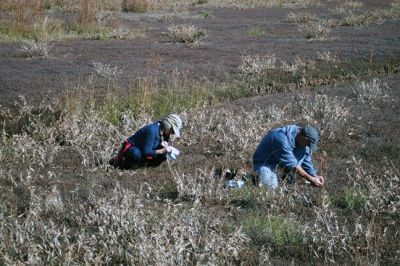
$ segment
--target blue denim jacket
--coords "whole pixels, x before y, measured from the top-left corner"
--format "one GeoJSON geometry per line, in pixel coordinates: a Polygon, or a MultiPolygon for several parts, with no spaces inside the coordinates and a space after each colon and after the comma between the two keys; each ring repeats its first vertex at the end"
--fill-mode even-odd
{"type": "Polygon", "coordinates": [[[253,156],[253,170],[258,171],[262,166],[266,166],[272,170],[275,170],[276,166],[279,165],[288,169],[292,169],[298,165],[301,165],[304,170],[309,174],[313,176],[316,176],[316,171],[313,166],[310,154],[310,147],[302,147],[296,146],[295,138],[300,128],[298,125],[289,125],[283,127],[274,129],[268,132],[256,149],[256,150],[253,156]]]}
{"type": "Polygon", "coordinates": [[[142,152],[145,157],[156,157],[156,149],[161,148],[161,144],[160,127],[158,122],[153,122],[155,123],[150,124],[139,129],[139,130],[127,139],[133,145],[139,148],[142,152]]]}

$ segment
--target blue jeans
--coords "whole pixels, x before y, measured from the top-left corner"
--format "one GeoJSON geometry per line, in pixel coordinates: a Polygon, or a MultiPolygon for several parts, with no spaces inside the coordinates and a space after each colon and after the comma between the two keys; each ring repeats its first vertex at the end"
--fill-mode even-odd
{"type": "Polygon", "coordinates": [[[265,186],[272,189],[277,189],[279,185],[278,177],[277,176],[275,172],[268,167],[267,166],[263,166],[256,172],[259,174],[261,183],[265,186]]]}
{"type": "Polygon", "coordinates": [[[133,169],[141,167],[145,167],[147,166],[154,167],[159,166],[162,162],[166,160],[166,155],[156,155],[155,157],[149,158],[144,157],[142,152],[139,148],[135,146],[131,146],[123,155],[124,159],[123,166],[124,169],[133,169]]]}
{"type": "MultiPolygon", "coordinates": [[[[277,189],[279,186],[279,179],[277,175],[273,170],[266,166],[261,166],[257,172],[260,178],[260,182],[266,187],[273,189],[277,189]]],[[[295,171],[292,169],[285,169],[283,176],[281,178],[289,187],[295,184],[295,171]]]]}

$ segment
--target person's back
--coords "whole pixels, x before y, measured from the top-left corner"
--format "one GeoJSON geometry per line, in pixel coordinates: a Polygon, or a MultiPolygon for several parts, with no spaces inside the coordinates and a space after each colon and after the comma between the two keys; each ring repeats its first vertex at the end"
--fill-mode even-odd
{"type": "Polygon", "coordinates": [[[267,133],[258,146],[253,156],[253,167],[256,172],[263,166],[269,166],[272,170],[279,164],[285,167],[294,167],[298,160],[300,160],[304,157],[306,150],[304,147],[296,147],[295,138],[298,131],[300,127],[296,125],[290,125],[282,127],[273,129],[267,133]]]}
{"type": "MultiPolygon", "coordinates": [[[[136,147],[138,147],[142,152],[144,156],[155,156],[155,150],[159,147],[161,142],[161,138],[159,133],[160,127],[158,121],[153,123],[145,126],[141,128],[131,136],[128,139],[129,142],[136,147]]],[[[168,142],[168,139],[164,140],[168,142]]]]}
{"type": "Polygon", "coordinates": [[[290,125],[273,129],[267,133],[257,147],[253,157],[253,169],[260,177],[262,183],[266,186],[274,189],[278,187],[279,180],[276,175],[275,170],[278,165],[284,168],[286,172],[293,176],[295,171],[314,184],[319,186],[323,186],[323,177],[316,175],[316,171],[313,166],[311,158],[310,146],[314,145],[316,149],[316,143],[318,140],[318,133],[316,129],[309,126],[303,128],[296,125],[290,125]]]}

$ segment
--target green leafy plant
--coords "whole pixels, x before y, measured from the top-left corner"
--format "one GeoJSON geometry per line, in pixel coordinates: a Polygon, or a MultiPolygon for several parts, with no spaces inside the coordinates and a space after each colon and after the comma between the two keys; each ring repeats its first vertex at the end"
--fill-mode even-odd
{"type": "Polygon", "coordinates": [[[205,10],[207,11],[203,11],[201,14],[201,16],[205,18],[209,18],[213,17],[212,11],[210,10],[205,10]]]}
{"type": "Polygon", "coordinates": [[[355,210],[361,210],[366,206],[367,200],[366,196],[359,190],[349,188],[344,191],[334,202],[336,206],[342,209],[355,210]]]}
{"type": "Polygon", "coordinates": [[[302,243],[302,236],[301,231],[296,221],[290,219],[286,219],[281,217],[270,216],[254,213],[245,218],[243,222],[244,226],[244,232],[249,236],[252,241],[254,245],[260,246],[265,245],[271,245],[279,247],[283,247],[287,246],[298,245],[302,243]]]}
{"type": "Polygon", "coordinates": [[[256,27],[254,28],[249,29],[246,33],[248,36],[256,37],[260,37],[265,36],[266,33],[262,28],[256,27]]]}

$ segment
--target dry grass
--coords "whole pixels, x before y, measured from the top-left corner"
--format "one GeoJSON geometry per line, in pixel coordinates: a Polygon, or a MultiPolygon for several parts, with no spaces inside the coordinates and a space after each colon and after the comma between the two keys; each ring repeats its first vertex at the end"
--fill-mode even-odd
{"type": "MultiPolygon", "coordinates": [[[[47,1],[43,0],[37,1],[18,0],[14,2],[9,2],[3,9],[10,11],[10,19],[5,20],[0,33],[0,40],[10,41],[33,40],[45,41],[66,39],[73,38],[82,38],[105,39],[115,38],[120,39],[132,39],[144,36],[143,29],[125,29],[117,27],[107,27],[107,22],[113,19],[111,10],[116,10],[116,8],[111,2],[106,0],[100,1],[83,0],[75,1],[47,1]],[[57,16],[57,12],[51,12],[50,8],[57,8],[64,12],[67,18],[61,16],[57,16]]],[[[119,3],[117,9],[120,9],[122,3],[119,3]]]]}
{"type": "Polygon", "coordinates": [[[397,0],[388,7],[376,9],[367,12],[363,12],[355,10],[358,6],[346,6],[340,7],[332,12],[342,15],[342,19],[333,20],[331,23],[331,27],[344,26],[354,26],[363,27],[380,24],[388,20],[400,18],[400,5],[397,0]]]}
{"type": "Polygon", "coordinates": [[[197,44],[201,38],[203,38],[208,33],[204,30],[196,27],[197,26],[191,25],[169,25],[167,29],[167,33],[168,35],[172,40],[174,42],[190,44],[197,44]]]}
{"type": "Polygon", "coordinates": [[[143,13],[147,11],[149,5],[147,0],[123,0],[122,5],[122,9],[124,12],[128,12],[143,13]]]}
{"type": "MultiPolygon", "coordinates": [[[[14,125],[23,120],[27,123],[20,133],[9,135],[3,133],[0,148],[0,157],[3,168],[0,172],[1,190],[0,212],[2,216],[0,249],[2,264],[85,263],[186,265],[191,264],[245,264],[280,261],[327,263],[391,263],[400,258],[389,256],[395,249],[400,186],[400,174],[396,163],[384,158],[375,162],[366,162],[358,158],[350,146],[345,146],[346,153],[328,158],[326,154],[342,153],[340,145],[352,145],[350,141],[337,145],[337,141],[343,141],[342,128],[356,129],[363,125],[356,115],[358,106],[366,101],[363,97],[353,97],[350,105],[347,98],[332,98],[322,94],[314,97],[304,96],[275,106],[240,109],[235,111],[196,109],[180,113],[185,121],[185,137],[178,147],[191,156],[200,156],[198,160],[165,164],[158,170],[121,171],[108,168],[106,162],[125,135],[155,119],[147,113],[133,116],[127,112],[125,117],[116,127],[103,118],[93,105],[73,109],[63,105],[60,114],[58,105],[30,107],[22,97],[18,113],[12,115],[2,110],[2,116],[14,125]],[[275,193],[247,185],[243,190],[225,190],[223,175],[215,175],[218,169],[238,169],[242,175],[251,172],[251,155],[266,130],[292,121],[304,121],[318,126],[322,136],[320,152],[314,156],[322,175],[330,173],[326,189],[318,191],[300,181],[287,193],[285,186],[275,193]],[[348,162],[341,162],[340,156],[349,157],[348,162]],[[338,169],[336,163],[344,164],[344,169],[338,169]]],[[[354,85],[357,95],[367,91],[391,90],[379,80],[354,85]]],[[[99,78],[115,76],[113,67],[98,64],[99,78]]],[[[374,94],[368,103],[376,108],[396,108],[380,105],[384,92],[374,94]]]]}
{"type": "Polygon", "coordinates": [[[292,74],[304,73],[315,68],[315,62],[311,60],[307,60],[297,56],[290,62],[282,61],[278,61],[273,53],[272,55],[267,54],[262,56],[258,55],[249,56],[251,55],[242,56],[242,60],[240,66],[239,64],[238,69],[242,75],[256,77],[268,74],[268,71],[275,70],[280,70],[284,72],[288,72],[292,74]]]}
{"type": "MultiPolygon", "coordinates": [[[[294,84],[308,92],[295,97],[281,93],[235,103],[235,109],[230,104],[214,107],[209,106],[222,101],[247,96],[249,88],[243,90],[232,85],[194,82],[180,73],[171,73],[170,79],[162,84],[154,77],[138,78],[120,102],[115,92],[124,73],[120,67],[94,61],[91,79],[62,101],[47,105],[31,106],[22,96],[14,113],[0,106],[1,137],[0,142],[0,264],[8,265],[37,264],[73,264],[174,265],[225,265],[314,264],[397,265],[400,260],[398,246],[400,176],[399,165],[397,116],[399,109],[397,89],[378,79],[357,82],[352,85],[340,83],[347,96],[334,97],[335,89],[314,93],[306,90],[308,74],[320,68],[314,61],[300,57],[286,62],[267,54],[243,57],[239,69],[240,83],[248,76],[255,78],[279,75],[288,79],[282,86],[288,87],[294,84]],[[298,178],[294,187],[283,186],[274,193],[247,183],[243,190],[228,190],[224,186],[227,171],[236,172],[238,178],[251,176],[251,158],[254,150],[267,130],[290,123],[314,124],[322,133],[318,153],[312,155],[320,174],[327,177],[327,186],[319,191],[298,178]],[[175,143],[183,154],[176,162],[168,162],[155,169],[141,169],[134,171],[122,171],[110,168],[107,163],[125,137],[144,125],[171,111],[180,113],[184,121],[183,140],[175,143]],[[99,101],[96,88],[106,86],[109,94],[99,101]]],[[[45,34],[55,21],[44,16],[41,23],[36,23],[35,30],[45,34]]],[[[317,54],[320,60],[330,63],[338,62],[336,55],[326,52],[317,54]]],[[[310,18],[293,16],[294,22],[301,23],[310,18]]],[[[182,9],[190,1],[174,2],[182,9]]],[[[245,5],[256,1],[243,1],[234,3],[245,5]]],[[[62,2],[50,1],[50,7],[62,2]]],[[[275,1],[265,1],[258,4],[266,5],[275,1]]]]}
{"type": "Polygon", "coordinates": [[[246,8],[269,7],[273,7],[296,8],[303,8],[311,6],[315,6],[319,5],[320,1],[318,0],[294,0],[296,1],[288,0],[265,0],[267,1],[259,0],[243,0],[245,1],[237,0],[210,0],[209,3],[211,6],[220,7],[231,7],[244,9],[246,8]]]}
{"type": "Polygon", "coordinates": [[[315,62],[311,60],[307,60],[302,58],[298,56],[296,56],[293,61],[288,63],[283,61],[282,60],[281,67],[280,67],[283,71],[292,73],[293,74],[300,73],[304,73],[315,68],[315,62]]]}
{"type": "Polygon", "coordinates": [[[242,61],[238,68],[241,73],[245,75],[259,75],[264,72],[270,69],[274,69],[275,68],[276,60],[276,56],[274,55],[265,55],[261,57],[258,55],[254,55],[256,56],[244,56],[242,57],[242,61]]]}
{"type": "Polygon", "coordinates": [[[299,28],[301,32],[303,32],[305,38],[310,39],[322,40],[326,38],[330,32],[330,28],[323,23],[321,22],[307,22],[309,23],[304,23],[299,25],[299,28]]]}
{"type": "Polygon", "coordinates": [[[302,13],[297,13],[289,12],[287,16],[287,18],[288,22],[301,24],[308,23],[317,19],[316,16],[308,12],[302,13]]]}
{"type": "Polygon", "coordinates": [[[28,57],[47,57],[49,56],[49,52],[51,48],[52,47],[48,44],[49,43],[37,41],[39,42],[31,41],[27,41],[22,44],[21,49],[24,55],[28,57]]]}
{"type": "Polygon", "coordinates": [[[324,51],[326,52],[317,52],[318,58],[323,61],[329,63],[338,63],[341,61],[338,58],[338,56],[328,51],[324,51]]]}
{"type": "Polygon", "coordinates": [[[388,95],[384,92],[388,89],[388,85],[382,82],[378,79],[374,79],[369,82],[361,82],[357,84],[353,87],[353,94],[357,97],[358,101],[362,103],[367,104],[371,103],[372,101],[381,100],[388,100],[388,95]]]}

